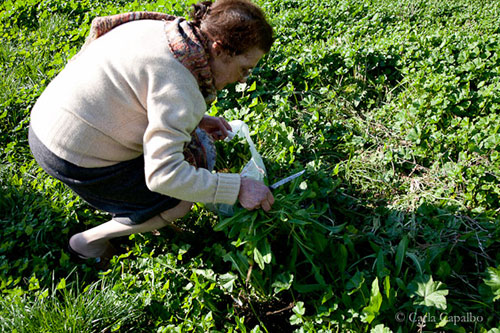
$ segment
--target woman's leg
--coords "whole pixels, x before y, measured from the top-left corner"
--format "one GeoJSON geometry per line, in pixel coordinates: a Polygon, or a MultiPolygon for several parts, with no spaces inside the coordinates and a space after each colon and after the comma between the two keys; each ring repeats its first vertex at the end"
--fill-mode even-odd
{"type": "Polygon", "coordinates": [[[126,225],[112,220],[88,230],[74,235],[69,239],[70,246],[73,250],[82,255],[90,258],[108,255],[111,248],[109,239],[132,234],[154,231],[170,224],[177,219],[182,217],[188,213],[192,206],[192,202],[181,201],[178,205],[140,224],[134,225],[126,225]]]}

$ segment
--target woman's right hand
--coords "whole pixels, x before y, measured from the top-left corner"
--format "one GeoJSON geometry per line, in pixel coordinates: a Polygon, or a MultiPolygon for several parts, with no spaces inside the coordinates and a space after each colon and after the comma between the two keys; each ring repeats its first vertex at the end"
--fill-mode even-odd
{"type": "Polygon", "coordinates": [[[270,190],[266,185],[259,181],[246,177],[242,177],[241,180],[240,191],[238,197],[240,203],[245,209],[250,210],[261,208],[266,212],[270,210],[274,202],[274,198],[270,190]]]}

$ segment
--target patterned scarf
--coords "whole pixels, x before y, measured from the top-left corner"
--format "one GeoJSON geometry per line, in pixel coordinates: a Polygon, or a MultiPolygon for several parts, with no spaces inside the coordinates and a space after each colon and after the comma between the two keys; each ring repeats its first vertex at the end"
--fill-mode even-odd
{"type": "Polygon", "coordinates": [[[153,20],[174,21],[170,24],[165,24],[165,30],[167,37],[169,47],[175,58],[181,62],[192,74],[197,80],[200,90],[204,97],[208,106],[216,99],[216,90],[211,69],[209,65],[209,55],[207,49],[207,40],[199,30],[183,18],[156,12],[133,12],[104,17],[98,17],[93,20],[91,25],[90,32],[82,49],[96,39],[118,26],[131,21],[140,20],[153,20]]]}

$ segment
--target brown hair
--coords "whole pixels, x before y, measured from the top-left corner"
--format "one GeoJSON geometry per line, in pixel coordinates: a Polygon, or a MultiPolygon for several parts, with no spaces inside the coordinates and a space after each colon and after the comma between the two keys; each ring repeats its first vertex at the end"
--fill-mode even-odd
{"type": "Polygon", "coordinates": [[[203,1],[196,4],[192,5],[193,9],[190,15],[193,25],[200,27],[201,32],[214,41],[220,41],[222,47],[233,55],[238,55],[246,52],[254,47],[258,47],[263,53],[268,53],[274,41],[273,33],[273,29],[267,21],[264,13],[259,7],[248,0],[218,0],[214,3],[207,1],[203,1]]]}

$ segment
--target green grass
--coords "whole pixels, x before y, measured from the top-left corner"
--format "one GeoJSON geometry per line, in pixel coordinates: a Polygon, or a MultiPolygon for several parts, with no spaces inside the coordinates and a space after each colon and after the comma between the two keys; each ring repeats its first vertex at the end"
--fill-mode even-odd
{"type": "MultiPolygon", "coordinates": [[[[276,202],[271,212],[248,212],[236,207],[234,218],[219,217],[199,206],[178,223],[195,234],[188,237],[161,230],[161,235],[137,235],[122,241],[125,254],[114,259],[109,271],[98,273],[90,263],[72,263],[65,249],[69,235],[106,220],[109,216],[93,210],[55,180],[45,175],[31,158],[26,137],[30,109],[47,84],[83,43],[92,17],[134,10],[157,10],[184,15],[189,3],[108,1],[7,1],[0,5],[0,129],[1,155],[0,176],[0,289],[4,296],[0,305],[0,324],[3,331],[35,331],[282,332],[412,332],[421,331],[424,318],[427,331],[496,332],[499,319],[500,241],[500,124],[500,6],[498,1],[410,1],[406,0],[260,1],[276,29],[277,41],[247,84],[224,89],[209,113],[246,121],[267,167],[269,184],[305,167],[307,175],[275,192],[276,202]]],[[[218,144],[217,168],[239,172],[250,156],[243,143],[218,144]]]]}
{"type": "Polygon", "coordinates": [[[140,296],[138,295],[133,296],[120,294],[113,290],[113,285],[104,280],[94,282],[82,290],[78,285],[72,286],[67,286],[64,278],[57,285],[49,289],[38,289],[37,280],[31,279],[30,284],[31,295],[13,295],[4,297],[0,301],[0,305],[2,309],[2,321],[0,325],[1,330],[7,332],[77,332],[114,331],[123,329],[122,325],[133,323],[140,315],[136,305],[140,296]]]}

